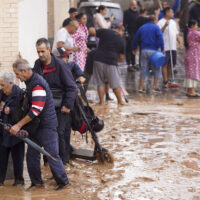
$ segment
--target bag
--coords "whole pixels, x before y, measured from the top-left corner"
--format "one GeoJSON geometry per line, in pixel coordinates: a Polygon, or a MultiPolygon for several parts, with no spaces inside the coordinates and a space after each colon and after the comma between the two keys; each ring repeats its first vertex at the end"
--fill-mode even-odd
{"type": "Polygon", "coordinates": [[[89,130],[91,131],[89,126],[90,126],[92,121],[95,117],[94,113],[92,109],[89,105],[84,106],[79,96],[77,96],[75,100],[74,107],[72,111],[71,110],[72,124],[72,129],[81,133],[81,134],[85,133],[89,130]]]}
{"type": "Polygon", "coordinates": [[[51,91],[53,96],[54,104],[55,108],[59,108],[63,105],[62,104],[64,93],[62,89],[55,88],[51,88],[51,91]]]}
{"type": "MultiPolygon", "coordinates": [[[[77,85],[78,87],[82,98],[80,98],[77,94],[77,97],[76,97],[73,110],[71,111],[72,123],[72,128],[74,131],[78,131],[82,134],[88,131],[92,132],[93,131],[98,132],[102,130],[104,126],[104,122],[100,118],[96,117],[92,108],[90,107],[82,85],[78,82],[77,81],[77,85]],[[86,105],[84,105],[81,99],[85,102],[86,105]]],[[[86,139],[87,141],[87,137],[86,135],[86,139]]]]}
{"type": "MultiPolygon", "coordinates": [[[[30,109],[29,101],[28,100],[28,96],[26,92],[24,92],[18,96],[16,105],[13,112],[12,111],[11,116],[13,124],[15,124],[20,121],[20,120],[26,116],[30,109]]],[[[35,118],[23,127],[22,128],[26,130],[30,134],[34,134],[38,128],[39,127],[40,119],[37,117],[35,117],[35,118]]]]}

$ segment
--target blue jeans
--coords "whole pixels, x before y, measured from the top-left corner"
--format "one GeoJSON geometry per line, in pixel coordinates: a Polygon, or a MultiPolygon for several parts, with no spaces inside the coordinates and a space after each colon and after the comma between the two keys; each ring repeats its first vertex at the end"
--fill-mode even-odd
{"type": "MultiPolygon", "coordinates": [[[[156,50],[145,50],[147,49],[141,51],[141,61],[140,74],[140,78],[146,78],[149,74],[149,70],[150,64],[149,60],[151,56],[155,51],[156,50]]],[[[159,78],[161,74],[161,68],[160,68],[153,66],[152,65],[152,70],[155,78],[159,78]]]]}
{"type": "MultiPolygon", "coordinates": [[[[38,129],[34,136],[33,135],[30,139],[35,142],[41,146],[55,158],[56,158],[57,162],[54,161],[49,158],[47,158],[51,171],[55,180],[56,180],[57,184],[67,184],[69,183],[68,178],[61,159],[59,155],[58,146],[58,135],[56,131],[57,130],[47,129],[49,128],[45,128],[41,129],[38,129]]],[[[43,184],[42,177],[41,178],[40,158],[40,153],[30,146],[28,146],[27,155],[27,165],[28,171],[32,184],[43,184]]]]}

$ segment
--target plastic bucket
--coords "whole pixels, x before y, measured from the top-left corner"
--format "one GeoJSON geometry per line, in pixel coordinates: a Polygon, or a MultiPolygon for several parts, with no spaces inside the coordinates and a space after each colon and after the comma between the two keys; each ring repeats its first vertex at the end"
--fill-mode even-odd
{"type": "Polygon", "coordinates": [[[157,51],[153,53],[149,59],[151,65],[152,65],[159,68],[160,67],[164,65],[166,61],[166,57],[161,51],[157,51]]]}

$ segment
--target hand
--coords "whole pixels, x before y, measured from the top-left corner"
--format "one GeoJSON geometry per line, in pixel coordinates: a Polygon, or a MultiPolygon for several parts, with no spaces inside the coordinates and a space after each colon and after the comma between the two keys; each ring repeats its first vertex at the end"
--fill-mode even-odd
{"type": "Polygon", "coordinates": [[[114,19],[114,16],[110,16],[109,20],[111,23],[114,19]]]}
{"type": "Polygon", "coordinates": [[[81,75],[78,79],[78,82],[79,80],[82,85],[85,81],[85,78],[82,76],[81,75]]]}
{"type": "Polygon", "coordinates": [[[72,48],[73,53],[74,52],[82,50],[80,48],[80,47],[76,46],[72,48]]]}
{"type": "Polygon", "coordinates": [[[89,34],[95,36],[96,35],[96,31],[94,27],[90,27],[88,31],[89,31],[89,34]]]}
{"type": "Polygon", "coordinates": [[[61,111],[62,113],[66,113],[69,114],[70,113],[70,109],[66,108],[68,107],[62,106],[61,111]]]}
{"type": "Polygon", "coordinates": [[[168,26],[170,21],[168,19],[165,24],[165,26],[168,26]]]}
{"type": "Polygon", "coordinates": [[[5,104],[5,102],[1,101],[0,106],[0,111],[2,111],[5,104]]]}
{"type": "Polygon", "coordinates": [[[87,53],[91,52],[91,49],[87,48],[87,53]]]}
{"type": "Polygon", "coordinates": [[[10,113],[10,108],[6,106],[4,110],[4,113],[7,115],[11,114],[10,113]]]}
{"type": "Polygon", "coordinates": [[[133,55],[136,55],[136,52],[138,51],[134,50],[132,52],[133,55]]]}
{"type": "Polygon", "coordinates": [[[158,16],[160,12],[160,8],[159,8],[155,10],[154,13],[157,17],[158,16]]]}
{"type": "Polygon", "coordinates": [[[19,124],[16,124],[11,127],[9,132],[13,135],[16,136],[19,131],[20,131],[21,127],[19,124]]]}

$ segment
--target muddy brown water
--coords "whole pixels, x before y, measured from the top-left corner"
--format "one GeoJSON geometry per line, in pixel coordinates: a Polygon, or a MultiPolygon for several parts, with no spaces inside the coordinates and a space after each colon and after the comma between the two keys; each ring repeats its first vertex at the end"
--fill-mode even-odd
{"type": "MultiPolygon", "coordinates": [[[[11,186],[14,181],[6,181],[4,186],[0,188],[0,200],[100,200],[200,200],[200,111],[199,104],[200,100],[196,99],[175,99],[139,97],[129,99],[129,103],[124,106],[118,107],[115,102],[110,102],[104,106],[99,106],[95,104],[91,104],[98,116],[104,119],[105,123],[105,129],[98,134],[102,146],[110,150],[114,157],[115,161],[113,165],[109,164],[103,165],[95,161],[72,160],[71,165],[65,167],[71,184],[71,186],[61,191],[54,191],[56,185],[53,180],[48,180],[51,174],[48,168],[42,166],[43,176],[45,183],[45,189],[37,189],[30,191],[26,190],[31,184],[25,168],[25,187],[15,187],[11,186]]],[[[94,144],[90,138],[87,145],[83,136],[83,139],[79,133],[72,134],[72,142],[74,146],[83,148],[92,149],[94,144]]]]}

